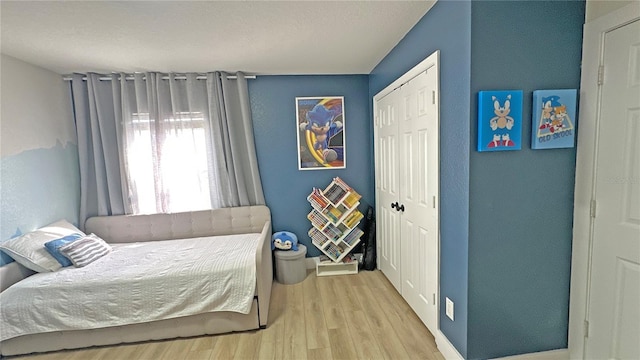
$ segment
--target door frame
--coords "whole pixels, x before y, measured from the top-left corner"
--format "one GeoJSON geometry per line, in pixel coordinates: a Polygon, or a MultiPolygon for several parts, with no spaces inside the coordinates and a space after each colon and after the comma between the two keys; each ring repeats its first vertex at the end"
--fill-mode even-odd
{"type": "MultiPolygon", "coordinates": [[[[436,50],[426,58],[391,83],[373,97],[373,106],[375,109],[377,100],[381,99],[402,85],[408,82],[423,72],[434,66],[439,65],[439,57],[440,51],[436,50]]],[[[439,85],[439,73],[438,75],[438,87],[439,85]]],[[[439,112],[438,117],[439,119],[439,112]]]]}
{"type": "Polygon", "coordinates": [[[592,242],[593,219],[591,215],[591,201],[595,196],[596,154],[598,143],[598,127],[600,122],[601,88],[598,84],[599,70],[604,60],[604,42],[605,34],[640,18],[640,2],[635,2],[611,13],[595,19],[585,24],[583,36],[582,70],[581,81],[579,123],[577,146],[575,182],[571,274],[568,346],[570,359],[584,359],[587,304],[588,300],[592,242]]]}

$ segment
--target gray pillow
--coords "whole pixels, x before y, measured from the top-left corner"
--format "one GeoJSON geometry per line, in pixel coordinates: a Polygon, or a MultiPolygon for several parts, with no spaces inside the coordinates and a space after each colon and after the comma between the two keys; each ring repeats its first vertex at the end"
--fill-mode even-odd
{"type": "Polygon", "coordinates": [[[80,239],[74,241],[59,248],[59,251],[73,263],[77,267],[83,267],[93,262],[110,253],[112,249],[110,245],[93,233],[80,239]]]}

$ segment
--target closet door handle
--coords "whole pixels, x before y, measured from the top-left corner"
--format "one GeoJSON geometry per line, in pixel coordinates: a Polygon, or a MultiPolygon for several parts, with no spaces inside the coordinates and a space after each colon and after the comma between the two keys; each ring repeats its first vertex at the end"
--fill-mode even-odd
{"type": "Polygon", "coordinates": [[[395,203],[391,203],[391,208],[395,208],[397,210],[395,211],[400,211],[404,212],[405,208],[403,204],[401,205],[397,202],[393,202],[395,203]]]}

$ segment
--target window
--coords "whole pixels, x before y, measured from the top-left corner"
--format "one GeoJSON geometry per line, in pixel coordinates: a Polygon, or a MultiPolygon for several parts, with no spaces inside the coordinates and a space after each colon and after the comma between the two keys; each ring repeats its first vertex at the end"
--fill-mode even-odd
{"type": "Polygon", "coordinates": [[[205,135],[205,116],[200,112],[178,112],[158,122],[150,117],[148,113],[133,113],[131,120],[127,127],[127,149],[125,157],[130,189],[130,195],[133,211],[137,214],[202,210],[211,208],[207,154],[207,143],[205,135]]]}

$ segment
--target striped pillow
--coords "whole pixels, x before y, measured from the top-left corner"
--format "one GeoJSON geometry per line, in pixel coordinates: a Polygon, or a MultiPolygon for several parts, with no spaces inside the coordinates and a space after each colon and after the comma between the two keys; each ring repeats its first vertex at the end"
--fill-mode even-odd
{"type": "Polygon", "coordinates": [[[77,267],[83,267],[100,258],[110,253],[112,249],[106,242],[94,234],[93,233],[59,248],[59,251],[73,263],[77,267]]]}

